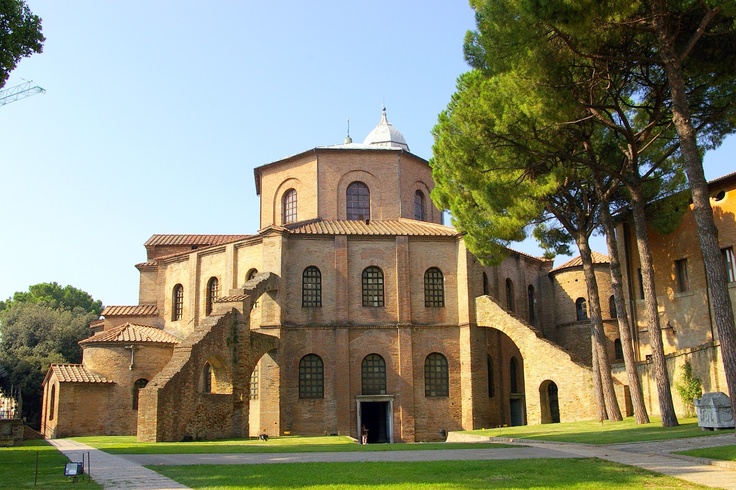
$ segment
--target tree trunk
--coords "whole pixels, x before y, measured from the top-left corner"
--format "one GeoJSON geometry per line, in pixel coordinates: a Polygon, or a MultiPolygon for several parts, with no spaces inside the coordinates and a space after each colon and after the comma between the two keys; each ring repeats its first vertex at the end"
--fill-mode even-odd
{"type": "Polygon", "coordinates": [[[642,284],[643,288],[649,338],[652,354],[652,359],[663,427],[670,427],[679,425],[673,404],[669,377],[667,372],[655,289],[654,274],[651,252],[649,246],[645,210],[645,202],[637,174],[627,186],[631,196],[632,210],[637,248],[640,260],[642,284]]]}
{"type": "Polygon", "coordinates": [[[597,358],[606,411],[609,420],[618,421],[623,420],[615,393],[609,360],[605,346],[605,339],[597,281],[591,252],[587,236],[576,236],[576,241],[579,249],[588,293],[588,310],[591,328],[591,338],[597,358]]]}
{"type": "Polygon", "coordinates": [[[593,335],[591,330],[592,377],[596,406],[598,415],[597,418],[600,421],[607,420],[607,414],[605,406],[605,402],[601,384],[601,379],[597,352],[593,335]]]}
{"type": "Polygon", "coordinates": [[[637,424],[646,424],[650,421],[644,401],[642,388],[637,371],[630,325],[625,300],[620,260],[618,252],[614,226],[608,202],[602,200],[601,207],[601,221],[604,229],[608,251],[613,293],[625,366],[629,383],[631,399],[637,424]]]}
{"type": "Polygon", "coordinates": [[[732,409],[736,414],[736,331],[734,327],[734,313],[729,291],[726,271],[719,244],[717,228],[714,221],[701,158],[697,145],[696,133],[692,125],[687,95],[683,78],[681,63],[674,49],[674,40],[668,31],[666,2],[660,0],[653,2],[654,22],[660,54],[664,61],[664,67],[668,80],[672,101],[673,120],[679,139],[686,172],[692,194],[693,208],[713,309],[713,314],[723,359],[726,382],[731,400],[732,409]]]}

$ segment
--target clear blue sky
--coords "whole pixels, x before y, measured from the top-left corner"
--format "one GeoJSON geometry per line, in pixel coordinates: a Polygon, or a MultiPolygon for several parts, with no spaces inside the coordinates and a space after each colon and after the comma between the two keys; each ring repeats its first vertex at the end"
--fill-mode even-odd
{"type": "MultiPolygon", "coordinates": [[[[258,202],[253,181],[253,168],[317,146],[343,143],[350,118],[350,135],[359,143],[379,121],[381,108],[385,102],[389,121],[403,133],[413,153],[429,160],[431,153],[431,129],[453,93],[457,76],[468,69],[462,58],[463,35],[475,26],[473,12],[463,1],[254,1],[183,2],[179,0],[108,2],[92,1],[26,0],[32,11],[43,18],[44,53],[22,60],[5,87],[32,80],[48,92],[0,107],[2,243],[0,250],[0,299],[37,283],[53,281],[83,289],[107,305],[137,304],[138,273],[133,265],[146,259],[143,243],[154,233],[252,234],[258,230],[258,202]]],[[[721,149],[706,156],[706,176],[710,179],[735,171],[736,140],[731,137],[721,149]]],[[[514,247],[536,255],[535,248],[522,245],[514,247]]]]}

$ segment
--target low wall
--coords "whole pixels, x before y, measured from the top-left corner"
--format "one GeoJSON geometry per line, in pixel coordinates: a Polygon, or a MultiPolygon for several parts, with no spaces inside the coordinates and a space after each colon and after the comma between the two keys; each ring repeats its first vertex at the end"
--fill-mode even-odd
{"type": "Polygon", "coordinates": [[[13,446],[23,441],[24,435],[24,425],[22,419],[0,419],[0,447],[4,447],[13,446]]]}

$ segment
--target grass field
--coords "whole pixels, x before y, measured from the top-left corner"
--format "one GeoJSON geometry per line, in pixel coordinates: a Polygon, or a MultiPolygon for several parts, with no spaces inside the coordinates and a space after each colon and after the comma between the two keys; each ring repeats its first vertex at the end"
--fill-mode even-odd
{"type": "Polygon", "coordinates": [[[593,444],[611,444],[663,440],[724,434],[725,432],[703,431],[698,427],[696,418],[681,418],[679,427],[662,427],[660,418],[652,418],[651,424],[637,425],[633,417],[629,417],[620,422],[599,421],[591,421],[496,428],[468,431],[468,433],[486,436],[540,440],[593,444]]]}
{"type": "MultiPolygon", "coordinates": [[[[421,450],[468,448],[468,444],[440,443],[385,444],[359,445],[350,437],[340,436],[308,437],[293,436],[275,437],[266,442],[254,439],[242,439],[163,443],[138,443],[134,436],[101,436],[97,437],[77,437],[76,440],[112,454],[167,454],[238,453],[261,452],[267,453],[290,452],[384,451],[421,450]]],[[[637,425],[630,416],[621,422],[602,422],[594,421],[485,429],[466,432],[483,436],[597,444],[607,444],[662,440],[676,438],[705,436],[724,432],[701,431],[695,418],[682,419],[678,427],[664,428],[657,418],[647,425],[637,425]]],[[[475,443],[470,447],[480,449],[506,447],[495,443],[475,443]]]]}
{"type": "MultiPolygon", "coordinates": [[[[677,453],[680,454],[696,457],[713,459],[727,461],[732,461],[736,462],[736,445],[716,447],[697,449],[679,452],[677,453]]],[[[733,440],[736,443],[736,438],[733,440]]]]}
{"type": "Polygon", "coordinates": [[[680,480],[651,473],[635,468],[595,459],[571,459],[559,460],[537,459],[509,461],[452,461],[401,463],[316,463],[245,465],[240,466],[224,465],[151,467],[156,471],[195,489],[210,490],[232,490],[248,488],[282,490],[289,489],[312,490],[348,490],[467,489],[617,489],[689,489],[704,488],[680,480]]]}
{"type": "MultiPolygon", "coordinates": [[[[405,444],[374,444],[364,445],[358,444],[349,437],[341,436],[309,437],[289,436],[269,439],[267,442],[249,439],[238,439],[214,441],[202,441],[166,443],[138,443],[134,436],[103,436],[99,437],[77,437],[73,439],[112,454],[203,454],[248,453],[313,452],[404,451],[409,450],[468,449],[468,443],[427,443],[405,444]]],[[[492,443],[479,443],[471,446],[471,448],[483,449],[508,447],[508,445],[492,443]]]]}
{"type": "MultiPolygon", "coordinates": [[[[52,446],[41,440],[26,440],[21,446],[17,446],[0,448],[0,488],[10,488],[17,489],[28,488],[56,490],[60,488],[71,486],[71,480],[64,476],[64,468],[69,459],[59,452],[52,446]],[[37,484],[35,484],[36,478],[36,463],[38,459],[38,467],[37,484]]],[[[101,487],[93,482],[89,484],[85,480],[84,489],[100,489],[101,487]]]]}

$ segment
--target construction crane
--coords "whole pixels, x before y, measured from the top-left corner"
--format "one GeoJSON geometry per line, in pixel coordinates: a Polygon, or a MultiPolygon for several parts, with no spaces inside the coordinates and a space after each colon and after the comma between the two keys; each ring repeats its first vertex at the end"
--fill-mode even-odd
{"type": "Polygon", "coordinates": [[[21,84],[4,90],[0,90],[0,106],[2,106],[15,101],[41,93],[45,93],[47,91],[39,86],[32,86],[33,81],[28,81],[21,84]]]}

